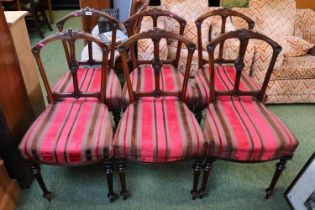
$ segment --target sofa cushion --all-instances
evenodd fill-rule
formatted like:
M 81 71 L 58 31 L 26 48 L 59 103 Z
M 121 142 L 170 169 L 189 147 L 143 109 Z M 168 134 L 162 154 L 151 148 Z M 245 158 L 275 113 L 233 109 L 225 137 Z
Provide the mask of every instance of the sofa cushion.
M 314 44 L 312 44 L 298 37 L 294 36 L 287 36 L 282 46 L 284 47 L 284 56 L 287 57 L 294 57 L 306 55 L 310 49 L 314 48 Z
M 311 43 L 315 44 L 315 11 L 314 11 L 311 9 L 298 9 L 297 11 L 295 23 L 295 36 L 297 36 Z
M 284 58 L 283 67 L 278 69 L 274 70 L 272 75 L 271 80 L 295 79 L 314 79 L 315 77 L 315 56 L 309 55 L 304 55 L 306 56 Z

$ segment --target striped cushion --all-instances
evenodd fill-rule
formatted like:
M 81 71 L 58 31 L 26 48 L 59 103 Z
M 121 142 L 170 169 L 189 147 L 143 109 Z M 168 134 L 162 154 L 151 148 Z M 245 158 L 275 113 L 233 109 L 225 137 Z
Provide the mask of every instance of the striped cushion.
M 210 75 L 209 68 L 207 65 L 206 67 L 198 71 L 195 78 L 194 93 L 190 95 L 197 101 L 195 106 L 203 108 L 208 106 L 210 98 L 210 89 L 209 85 L 210 81 Z M 224 65 L 217 65 L 215 71 L 215 89 L 218 91 L 227 91 L 233 89 L 236 73 L 234 66 Z M 260 85 L 256 82 L 250 77 L 246 74 L 243 73 L 241 77 L 240 86 L 240 90 L 249 91 L 260 90 Z
M 279 158 L 293 153 L 298 145 L 298 141 L 286 126 L 270 111 L 261 103 L 250 100 L 236 98 L 220 99 L 215 103 L 208 106 L 206 113 L 204 132 L 206 138 L 209 142 L 208 155 L 223 158 L 244 161 L 261 161 Z
M 131 72 L 130 76 L 132 85 L 135 92 L 152 92 L 155 88 L 155 79 L 154 70 L 151 65 L 141 65 L 139 69 L 135 69 Z M 183 81 L 184 77 L 182 73 L 174 68 L 170 65 L 163 65 L 160 76 L 160 88 L 165 91 L 172 92 L 177 92 L 182 90 Z M 129 104 L 129 96 L 127 86 L 127 84 L 125 83 L 122 94 L 122 101 L 125 105 Z M 189 85 L 188 85 L 186 97 L 190 98 L 189 104 L 193 104 L 195 99 L 191 96 L 193 91 Z
M 102 103 L 89 101 L 66 101 L 54 104 L 50 104 L 31 126 L 25 135 L 18 148 L 25 159 L 37 160 L 45 163 L 70 164 L 84 163 L 84 162 L 100 160 L 106 158 L 110 155 L 110 151 L 112 140 L 112 129 L 111 116 L 106 106 Z
M 205 150 L 205 141 L 201 129 L 193 115 L 185 104 L 175 99 L 166 98 L 168 99 L 142 99 L 128 106 L 120 122 L 114 138 L 114 150 L 116 157 L 132 159 L 147 163 L 158 162 L 167 162 L 176 161 L 189 158 L 195 156 L 203 155 Z
M 77 76 L 78 74 L 79 87 L 82 92 L 96 92 L 100 91 L 101 73 L 101 68 L 86 68 L 82 67 L 78 69 Z M 119 109 L 121 104 L 121 88 L 120 81 L 112 68 L 107 76 L 106 93 L 106 102 L 109 109 Z M 71 72 L 69 71 L 63 75 L 59 80 L 53 89 L 53 93 L 68 93 L 73 92 L 73 85 Z

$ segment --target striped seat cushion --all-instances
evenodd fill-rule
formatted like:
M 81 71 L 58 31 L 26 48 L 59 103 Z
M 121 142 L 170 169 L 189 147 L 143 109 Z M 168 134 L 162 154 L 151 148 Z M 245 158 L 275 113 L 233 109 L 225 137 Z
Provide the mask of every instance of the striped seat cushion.
M 210 89 L 209 85 L 210 81 L 210 76 L 209 67 L 207 66 L 198 71 L 195 77 L 194 92 L 191 96 L 193 97 L 196 102 L 196 106 L 201 108 L 205 108 L 208 106 L 210 99 Z M 215 89 L 218 91 L 225 91 L 232 90 L 235 82 L 236 71 L 234 66 L 226 65 L 215 65 Z M 261 89 L 260 85 L 252 78 L 246 74 L 242 73 L 240 84 L 240 90 L 245 91 L 256 91 Z
M 101 73 L 101 68 L 88 68 L 80 67 L 77 72 L 78 78 L 79 87 L 82 92 L 96 92 L 100 91 Z M 120 82 L 115 72 L 111 69 L 107 75 L 106 94 L 106 105 L 111 109 L 120 109 L 121 101 L 121 87 Z M 59 80 L 53 89 L 53 93 L 69 93 L 73 92 L 73 83 L 71 73 L 72 72 L 68 71 Z M 66 99 L 69 100 L 69 98 Z
M 204 155 L 206 144 L 201 129 L 193 115 L 185 104 L 175 99 L 165 98 L 163 99 L 145 99 L 139 100 L 128 106 L 120 122 L 114 137 L 114 152 L 116 157 L 121 158 L 125 158 L 139 161 L 147 163 L 152 163 L 171 162 L 198 156 Z
M 19 146 L 20 152 L 25 159 L 35 160 L 46 163 L 57 164 L 77 164 L 92 161 L 101 160 L 108 157 L 111 153 L 112 135 L 112 129 L 111 116 L 106 105 L 98 102 L 88 101 L 64 101 L 54 104 L 50 104 L 31 126 L 25 135 Z
M 134 69 L 130 74 L 131 81 L 133 88 L 134 92 L 152 92 L 155 88 L 155 79 L 154 70 L 151 65 L 141 65 L 139 69 Z M 179 71 L 175 69 L 170 65 L 163 65 L 160 75 L 160 88 L 165 91 L 172 92 L 178 92 L 182 90 L 184 75 Z M 127 86 L 127 84 L 125 83 L 122 94 L 122 100 L 123 104 L 128 105 L 129 103 L 129 96 Z M 195 99 L 191 96 L 193 92 L 192 88 L 188 85 L 187 91 L 185 96 L 190 99 L 189 104 L 193 104 Z
M 261 103 L 250 100 L 251 99 L 228 98 L 217 100 L 214 104 L 210 104 L 207 109 L 205 121 L 204 134 L 209 143 L 207 152 L 209 156 L 244 161 L 262 161 L 276 159 L 293 153 L 298 145 L 298 141 L 287 127 L 270 111 Z

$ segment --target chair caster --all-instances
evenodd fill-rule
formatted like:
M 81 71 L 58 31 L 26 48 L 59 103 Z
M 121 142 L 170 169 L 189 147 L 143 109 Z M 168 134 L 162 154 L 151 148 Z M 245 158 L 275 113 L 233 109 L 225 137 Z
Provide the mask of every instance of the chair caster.
M 265 199 L 268 199 L 271 195 L 273 192 L 273 191 L 268 188 L 266 190 Z
M 50 202 L 52 199 L 52 193 L 50 192 L 46 192 L 48 193 L 44 193 L 43 196 L 45 198 Z
M 114 193 L 108 193 L 108 195 L 107 195 L 110 200 L 111 203 L 115 201 L 118 197 L 118 195 Z
M 194 200 L 200 196 L 198 191 L 195 191 L 191 190 L 192 200 Z
M 120 192 L 121 197 L 122 195 L 123 200 L 127 200 L 128 196 L 129 195 L 127 191 L 125 192 Z

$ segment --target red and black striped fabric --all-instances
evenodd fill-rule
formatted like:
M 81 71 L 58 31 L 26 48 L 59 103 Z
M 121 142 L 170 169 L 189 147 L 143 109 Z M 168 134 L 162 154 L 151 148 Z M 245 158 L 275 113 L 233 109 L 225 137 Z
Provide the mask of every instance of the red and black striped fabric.
M 31 126 L 25 135 L 19 146 L 20 152 L 25 159 L 34 160 L 49 164 L 75 164 L 84 163 L 90 161 L 102 160 L 112 154 L 111 148 L 112 142 L 112 119 L 107 107 L 103 104 L 98 102 L 79 100 L 81 101 L 65 101 L 54 104 L 50 104 Z
M 253 101 L 249 98 L 238 98 L 222 97 L 214 103 L 209 105 L 206 111 L 204 134 L 206 139 L 209 143 L 207 155 L 221 158 L 245 161 L 262 161 L 276 159 L 284 156 L 293 154 L 298 145 L 298 141 L 287 127 L 270 111 L 260 102 Z
M 139 69 L 135 69 L 130 73 L 130 77 L 133 89 L 136 92 L 150 92 L 155 90 L 155 79 L 154 70 L 152 65 L 141 65 Z M 160 89 L 164 91 L 173 92 L 181 92 L 183 84 L 184 76 L 179 70 L 174 69 L 174 67 L 170 65 L 163 65 L 160 74 Z M 122 97 L 122 101 L 124 105 L 129 105 L 129 96 L 127 87 L 126 83 L 123 88 Z M 189 104 L 193 104 L 195 99 L 191 96 L 193 92 L 192 88 L 188 85 L 187 91 L 185 96 L 190 99 Z
M 210 101 L 210 86 L 209 88 L 210 80 L 210 74 L 209 67 L 208 65 L 198 71 L 195 77 L 194 93 L 190 95 L 194 98 L 197 107 L 206 108 Z M 215 65 L 215 89 L 218 91 L 225 91 L 232 90 L 235 82 L 236 71 L 234 66 L 230 65 Z M 252 78 L 246 74 L 242 73 L 240 84 L 240 90 L 245 91 L 256 91 L 261 89 L 261 86 Z
M 80 67 L 77 72 L 78 78 L 79 87 L 82 92 L 99 92 L 101 85 L 100 86 L 101 80 L 101 68 L 90 68 Z M 107 78 L 106 89 L 106 105 L 111 109 L 120 109 L 121 103 L 121 87 L 120 82 L 118 78 L 113 69 L 108 72 Z M 54 93 L 70 93 L 74 91 L 72 77 L 70 71 L 67 71 L 58 81 L 53 90 Z M 66 100 L 72 100 L 67 98 Z
M 177 161 L 197 156 L 201 156 L 205 154 L 206 144 L 200 127 L 193 114 L 184 103 L 172 98 L 166 98 L 162 99 L 144 99 L 136 101 L 128 106 L 120 122 L 114 137 L 114 153 L 117 158 L 125 158 L 147 163 L 159 163 Z

